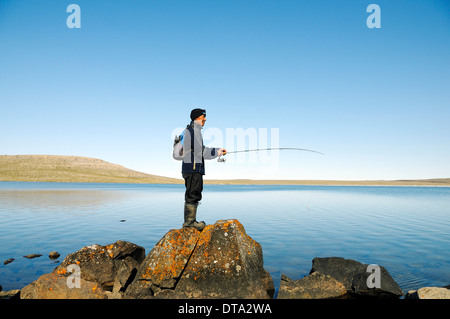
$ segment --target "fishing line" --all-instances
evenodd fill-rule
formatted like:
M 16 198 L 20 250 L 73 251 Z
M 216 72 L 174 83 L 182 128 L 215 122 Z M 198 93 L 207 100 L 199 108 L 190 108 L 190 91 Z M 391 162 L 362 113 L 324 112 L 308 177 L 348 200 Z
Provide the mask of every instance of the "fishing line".
M 317 153 L 323 155 L 324 155 L 324 153 L 313 150 L 300 148 L 282 147 L 280 148 L 263 148 L 244 150 L 232 151 L 225 153 L 228 154 L 236 153 L 249 152 L 267 151 L 278 150 L 290 150 L 305 151 Z M 221 157 L 223 156 L 219 156 L 217 161 L 220 162 L 224 162 L 227 160 L 224 158 Z

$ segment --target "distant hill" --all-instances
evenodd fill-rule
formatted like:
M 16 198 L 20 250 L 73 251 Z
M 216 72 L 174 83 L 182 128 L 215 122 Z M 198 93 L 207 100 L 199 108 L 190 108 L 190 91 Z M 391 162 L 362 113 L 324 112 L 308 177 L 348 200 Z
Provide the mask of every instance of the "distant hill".
M 182 183 L 182 180 L 160 176 L 142 173 L 128 169 L 120 165 L 109 163 L 99 159 L 74 156 L 38 155 L 0 155 L 0 181 L 19 181 L 54 182 L 106 183 Z
M 162 176 L 153 175 L 131 170 L 117 164 L 113 164 L 99 159 L 83 157 L 73 156 L 39 155 L 0 155 L 0 181 L 24 181 L 47 182 L 69 182 L 92 183 L 142 183 L 181 184 L 185 182 L 181 179 L 170 178 Z M 331 180 L 247 180 L 243 179 L 235 180 L 205 180 L 205 184 L 251 185 L 327 185 L 388 186 L 450 186 L 450 178 L 438 178 L 434 179 L 408 180 L 341 181 Z

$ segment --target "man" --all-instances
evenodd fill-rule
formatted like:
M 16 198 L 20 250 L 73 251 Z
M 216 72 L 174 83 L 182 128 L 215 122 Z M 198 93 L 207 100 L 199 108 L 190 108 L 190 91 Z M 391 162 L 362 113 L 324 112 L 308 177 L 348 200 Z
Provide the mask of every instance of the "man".
M 212 159 L 226 154 L 226 150 L 222 148 L 211 148 L 203 146 L 203 141 L 201 131 L 206 121 L 206 110 L 197 108 L 192 110 L 190 116 L 191 122 L 186 129 L 184 136 L 184 157 L 182 165 L 182 175 L 185 181 L 186 192 L 185 193 L 184 218 L 183 227 L 193 227 L 200 231 L 205 227 L 205 222 L 196 222 L 196 215 L 199 202 L 202 198 L 203 182 L 203 177 L 205 170 L 204 159 Z

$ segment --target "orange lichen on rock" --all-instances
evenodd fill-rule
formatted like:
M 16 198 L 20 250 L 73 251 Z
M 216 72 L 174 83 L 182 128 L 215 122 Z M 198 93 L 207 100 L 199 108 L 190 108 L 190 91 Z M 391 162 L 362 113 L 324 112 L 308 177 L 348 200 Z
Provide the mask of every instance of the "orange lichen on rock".
M 238 220 L 219 220 L 215 224 L 206 226 L 200 234 L 195 248 L 177 284 L 180 296 L 191 298 L 196 298 L 220 296 L 231 298 L 242 296 L 256 298 L 264 298 L 269 297 L 267 285 L 263 282 L 268 275 L 262 266 L 262 250 L 259 244 L 246 234 L 244 227 Z
M 197 242 L 199 236 L 199 232 L 192 228 L 170 230 L 156 245 L 144 261 L 145 266 L 140 275 L 140 279 L 150 280 L 154 284 L 158 286 L 169 286 L 174 283 L 174 279 L 180 276 Z
M 236 220 L 221 220 L 212 225 L 207 225 L 201 234 L 194 252 L 184 272 L 183 277 L 188 278 L 195 273 L 197 279 L 202 278 L 206 279 L 218 275 L 228 277 L 239 275 L 243 266 L 241 265 L 242 253 L 239 248 L 243 243 L 247 242 L 256 243 L 246 233 L 241 223 Z M 200 271 L 196 269 L 201 265 Z
M 56 273 L 62 275 L 66 274 L 67 271 L 66 268 L 61 268 L 63 269 L 58 269 L 57 268 Z

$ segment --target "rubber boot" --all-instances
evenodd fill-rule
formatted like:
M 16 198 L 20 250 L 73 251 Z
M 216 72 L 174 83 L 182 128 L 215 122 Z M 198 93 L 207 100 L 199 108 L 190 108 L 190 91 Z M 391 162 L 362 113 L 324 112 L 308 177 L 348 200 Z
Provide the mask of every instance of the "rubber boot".
M 198 204 L 185 203 L 184 208 L 184 218 L 185 222 L 183 224 L 183 228 L 192 227 L 198 230 L 198 231 L 202 231 L 205 226 L 205 222 L 201 221 L 202 222 L 197 222 L 196 220 L 196 216 Z

